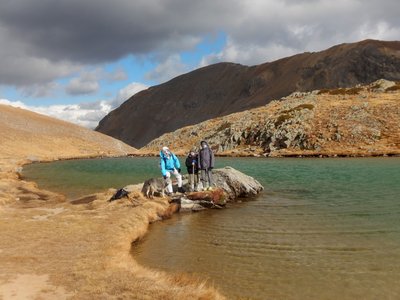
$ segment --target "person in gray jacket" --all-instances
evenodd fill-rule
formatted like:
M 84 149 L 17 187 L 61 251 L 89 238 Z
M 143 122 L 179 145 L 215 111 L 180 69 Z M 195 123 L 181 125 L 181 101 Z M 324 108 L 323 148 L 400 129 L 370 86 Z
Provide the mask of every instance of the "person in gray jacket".
M 200 171 L 201 169 L 201 179 L 203 186 L 204 190 L 212 186 L 212 170 L 214 167 L 214 156 L 213 152 L 206 141 L 201 141 L 200 145 L 200 149 L 198 157 L 198 167 Z

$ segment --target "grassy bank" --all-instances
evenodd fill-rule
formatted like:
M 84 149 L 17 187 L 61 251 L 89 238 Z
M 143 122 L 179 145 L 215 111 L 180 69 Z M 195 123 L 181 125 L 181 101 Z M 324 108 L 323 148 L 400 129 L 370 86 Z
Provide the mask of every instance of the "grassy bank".
M 189 299 L 224 299 L 217 291 L 195 278 L 182 274 L 169 274 L 148 269 L 137 264 L 130 254 L 132 242 L 142 238 L 147 232 L 149 223 L 160 220 L 169 214 L 169 202 L 164 199 L 146 200 L 139 192 L 139 186 L 129 199 L 108 203 L 107 201 L 115 191 L 111 190 L 95 195 L 90 203 L 75 205 L 65 201 L 65 197 L 47 191 L 39 190 L 34 183 L 20 180 L 17 171 L 26 160 L 1 159 L 0 164 L 0 197 L 1 201 L 0 216 L 0 295 L 5 299 L 15 296 L 21 298 L 94 299 Z

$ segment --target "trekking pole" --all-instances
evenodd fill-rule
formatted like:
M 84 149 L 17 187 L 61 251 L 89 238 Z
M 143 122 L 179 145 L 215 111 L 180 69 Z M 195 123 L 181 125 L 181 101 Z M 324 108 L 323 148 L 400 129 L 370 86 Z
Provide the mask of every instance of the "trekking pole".
M 192 181 L 193 187 L 193 192 L 195 188 L 195 174 L 194 167 L 195 169 L 195 164 L 196 163 L 192 162 L 192 172 L 193 176 L 192 179 L 193 183 Z M 197 187 L 197 184 L 196 185 Z

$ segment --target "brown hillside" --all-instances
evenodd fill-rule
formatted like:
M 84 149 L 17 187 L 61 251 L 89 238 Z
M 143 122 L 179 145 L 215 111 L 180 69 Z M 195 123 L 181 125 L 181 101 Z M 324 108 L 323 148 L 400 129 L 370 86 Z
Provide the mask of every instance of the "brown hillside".
M 4 105 L 0 105 L 0 159 L 5 159 L 9 158 L 18 159 L 31 159 L 29 160 L 93 156 L 108 155 L 124 155 L 135 152 L 135 149 L 115 139 L 100 133 L 69 123 L 25 110 Z
M 307 91 L 325 88 L 349 87 L 361 83 L 369 83 L 382 78 L 390 80 L 400 80 L 400 41 L 390 42 L 368 40 L 357 43 L 339 45 L 324 51 L 313 53 L 304 53 L 272 62 L 250 67 L 231 63 L 221 63 L 202 68 L 175 78 L 168 82 L 141 92 L 133 96 L 101 121 L 96 130 L 117 138 L 136 147 L 141 147 L 164 133 L 173 131 L 188 125 L 195 124 L 206 120 L 265 105 L 273 99 L 278 99 L 295 91 Z
M 380 80 L 367 86 L 359 86 L 354 88 L 323 90 L 305 93 L 297 92 L 279 101 L 273 101 L 265 106 L 203 122 L 197 125 L 185 127 L 174 132 L 168 133 L 153 141 L 139 151 L 143 153 L 157 154 L 162 146 L 170 146 L 177 154 L 185 154 L 194 146 L 198 146 L 201 140 L 207 140 L 215 152 L 228 155 L 283 156 L 313 155 L 334 156 L 338 155 L 351 156 L 400 155 L 400 83 Z

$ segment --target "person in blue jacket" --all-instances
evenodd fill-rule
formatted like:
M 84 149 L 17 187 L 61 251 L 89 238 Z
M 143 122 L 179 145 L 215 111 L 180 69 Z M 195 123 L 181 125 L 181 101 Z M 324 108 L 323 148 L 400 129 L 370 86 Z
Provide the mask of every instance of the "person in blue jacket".
M 173 193 L 171 174 L 175 176 L 178 182 L 178 192 L 184 193 L 182 186 L 182 178 L 181 173 L 180 162 L 176 155 L 171 152 L 168 147 L 163 147 L 160 153 L 160 165 L 162 174 L 166 182 L 168 195 Z

